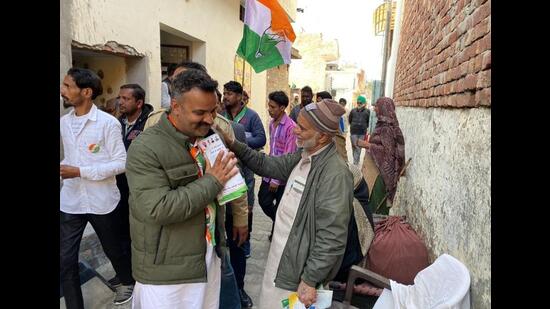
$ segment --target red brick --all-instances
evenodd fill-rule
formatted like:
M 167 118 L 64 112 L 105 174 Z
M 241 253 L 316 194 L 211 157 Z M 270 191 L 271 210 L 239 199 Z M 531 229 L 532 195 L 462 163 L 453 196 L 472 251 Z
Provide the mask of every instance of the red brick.
M 490 50 L 481 54 L 482 58 L 481 70 L 491 69 L 491 52 Z
M 455 96 L 456 98 L 456 95 L 450 95 L 452 96 L 447 96 L 442 98 L 440 101 L 440 106 L 442 107 L 446 107 L 454 105 L 452 101 Z
M 450 92 L 451 83 L 445 83 L 447 84 L 443 85 L 442 95 L 445 96 L 449 94 Z
M 478 53 L 476 51 L 476 45 L 474 44 L 475 45 L 470 45 L 467 49 L 468 60 L 469 60 L 475 57 Z
M 440 14 L 444 14 L 446 16 L 447 13 L 450 8 L 450 4 L 449 1 L 440 1 L 443 2 L 442 7 L 440 13 Z
M 456 67 L 452 69 L 452 73 L 453 79 L 459 79 L 461 76 L 462 75 L 460 71 L 460 67 Z
M 482 40 L 481 38 L 480 45 L 480 53 L 482 53 L 487 50 L 490 50 L 491 48 L 491 39 L 490 35 L 486 35 Z
M 479 91 L 477 91 L 475 95 L 475 100 L 476 104 L 483 106 L 491 106 L 491 88 L 486 88 Z
M 451 81 L 449 89 L 449 93 L 454 93 L 458 92 L 458 81 L 456 80 L 452 82 Z
M 474 26 L 477 25 L 477 24 L 488 16 L 490 15 L 490 8 L 489 3 L 485 3 L 477 8 L 474 12 L 473 17 L 473 24 Z
M 470 45 L 473 41 L 473 37 L 474 29 L 469 29 L 464 35 L 464 45 L 465 47 Z
M 475 71 L 476 73 L 482 70 L 483 55 L 481 54 L 480 54 L 476 56 L 475 61 Z
M 441 85 L 437 85 L 439 86 L 435 87 L 435 95 L 437 96 L 441 96 L 443 93 L 443 86 Z
M 457 60 L 455 64 L 455 67 L 458 66 L 467 60 L 466 57 L 466 52 L 463 50 L 457 54 Z
M 477 74 L 469 74 L 465 77 L 464 82 L 464 90 L 472 90 L 476 88 L 476 84 L 478 76 Z
M 459 23 L 457 28 L 458 34 L 459 37 L 463 35 L 468 29 L 466 27 L 466 21 L 464 20 Z
M 456 54 L 453 54 L 452 56 L 448 58 L 446 62 L 447 62 L 448 68 L 449 70 L 453 68 L 454 66 L 454 62 L 456 58 Z
M 486 88 L 491 87 L 491 70 L 484 70 L 486 71 L 481 71 L 478 75 L 476 86 L 478 88 Z
M 489 22 L 490 21 L 486 18 L 475 26 L 473 30 L 472 42 L 482 37 L 489 32 L 489 30 L 487 26 Z
M 450 54 L 448 57 L 447 55 L 447 59 L 443 62 L 443 66 L 444 70 L 448 70 L 452 67 L 450 65 L 452 57 Z
M 475 103 L 475 96 L 470 92 L 464 92 L 466 93 L 461 93 L 456 95 L 454 99 L 454 103 L 453 105 L 457 107 L 464 107 L 473 106 Z
M 491 2 L 489 1 L 483 4 L 480 9 L 481 9 L 481 18 L 484 19 L 487 17 L 491 15 Z
M 451 20 L 451 16 L 447 15 L 445 15 L 441 21 L 441 23 L 443 26 L 447 26 L 447 25 Z
M 455 28 L 451 34 L 450 33 L 449 40 L 449 44 L 450 46 L 454 46 L 455 45 L 451 45 L 455 43 L 458 38 L 458 32 Z
M 463 62 L 459 67 L 459 77 L 462 77 L 466 75 L 468 70 L 468 66 L 467 68 L 468 63 L 467 62 Z
M 455 80 L 460 78 L 461 74 L 460 70 L 460 66 L 458 66 L 454 68 L 450 70 L 450 71 L 452 75 Z
M 465 80 L 464 79 L 460 79 L 457 81 L 456 88 L 456 92 L 460 93 L 464 91 L 464 84 Z
M 468 63 L 468 74 L 472 74 L 478 71 L 475 70 L 475 68 L 476 58 L 472 58 Z

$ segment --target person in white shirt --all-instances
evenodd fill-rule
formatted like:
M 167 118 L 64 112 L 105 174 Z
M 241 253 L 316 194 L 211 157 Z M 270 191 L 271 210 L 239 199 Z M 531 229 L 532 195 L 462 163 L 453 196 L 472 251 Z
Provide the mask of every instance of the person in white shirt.
M 78 257 L 79 248 L 83 232 L 88 222 L 92 225 L 101 243 L 104 250 L 121 282 L 116 288 L 115 304 L 125 303 L 131 299 L 134 283 L 128 258 L 122 249 L 117 226 L 116 217 L 112 215 L 121 196 L 116 185 L 115 175 L 125 171 L 126 153 L 122 139 L 120 122 L 112 116 L 99 110 L 92 101 L 102 93 L 101 81 L 95 73 L 87 69 L 71 68 L 64 78 L 61 88 L 61 95 L 64 101 L 75 108 L 60 119 L 60 130 L 64 152 L 64 158 L 60 164 L 60 175 L 63 181 L 63 186 L 60 193 L 60 277 L 67 308 L 84 308 L 79 276 Z

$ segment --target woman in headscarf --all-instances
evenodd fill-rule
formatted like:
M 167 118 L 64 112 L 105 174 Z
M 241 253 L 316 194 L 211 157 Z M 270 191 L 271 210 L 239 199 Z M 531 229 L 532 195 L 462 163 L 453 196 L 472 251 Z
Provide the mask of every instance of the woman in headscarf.
M 395 113 L 395 106 L 393 100 L 387 97 L 381 97 L 376 102 L 374 107 L 378 119 L 374 130 L 368 141 L 359 140 L 358 145 L 365 148 L 369 151 L 372 160 L 377 168 L 379 173 L 373 183 L 367 183 L 371 188 L 369 205 L 373 213 L 388 214 L 395 195 L 399 175 L 404 165 L 405 154 L 404 145 L 404 138 Z M 365 157 L 363 170 L 369 163 L 370 158 Z

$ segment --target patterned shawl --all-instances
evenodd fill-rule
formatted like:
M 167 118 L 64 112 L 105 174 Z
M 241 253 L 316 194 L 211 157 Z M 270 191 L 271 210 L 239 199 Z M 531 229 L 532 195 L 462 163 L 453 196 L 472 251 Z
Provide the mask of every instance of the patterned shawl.
M 393 100 L 387 97 L 381 97 L 375 102 L 378 110 L 377 114 L 378 120 L 375 128 L 369 141 L 370 145 L 370 152 L 380 172 L 385 184 L 389 200 L 393 202 L 397 186 L 398 176 L 404 165 L 405 154 L 404 143 L 404 137 L 400 128 L 395 112 L 395 106 Z

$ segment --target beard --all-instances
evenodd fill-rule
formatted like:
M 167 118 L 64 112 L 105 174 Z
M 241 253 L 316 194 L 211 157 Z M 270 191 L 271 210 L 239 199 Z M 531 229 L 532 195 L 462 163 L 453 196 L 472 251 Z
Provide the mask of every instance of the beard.
M 61 96 L 63 102 L 62 103 L 64 108 L 68 108 L 73 106 L 75 105 L 70 102 L 69 102 L 68 98 L 67 98 L 63 96 Z
M 316 146 L 319 138 L 319 132 L 316 132 L 314 136 L 313 136 L 309 139 L 302 141 L 301 141 L 298 139 L 296 139 L 296 142 L 297 146 L 306 150 L 308 150 Z

